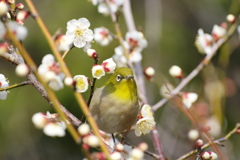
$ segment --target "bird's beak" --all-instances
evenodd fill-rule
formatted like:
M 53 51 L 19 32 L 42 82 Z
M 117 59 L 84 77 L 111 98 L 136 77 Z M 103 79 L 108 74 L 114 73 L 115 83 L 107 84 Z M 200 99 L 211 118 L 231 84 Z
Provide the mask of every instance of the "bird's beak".
M 128 75 L 125 77 L 123 78 L 128 80 L 129 79 L 133 79 L 133 76 L 132 75 Z

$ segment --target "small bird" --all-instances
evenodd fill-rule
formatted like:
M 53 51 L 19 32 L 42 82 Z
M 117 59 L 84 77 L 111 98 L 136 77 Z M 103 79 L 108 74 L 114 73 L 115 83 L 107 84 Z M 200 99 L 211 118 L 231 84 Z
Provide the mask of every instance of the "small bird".
M 138 115 L 139 109 L 138 97 L 137 92 L 137 87 L 133 75 L 133 71 L 129 68 L 123 67 L 115 70 L 115 73 L 111 75 L 111 77 L 107 80 L 103 86 L 95 90 L 90 105 L 90 110 L 92 115 L 96 117 L 96 121 L 100 129 L 101 130 L 107 132 L 105 133 L 110 133 L 121 132 L 125 130 L 130 128 L 136 120 Z

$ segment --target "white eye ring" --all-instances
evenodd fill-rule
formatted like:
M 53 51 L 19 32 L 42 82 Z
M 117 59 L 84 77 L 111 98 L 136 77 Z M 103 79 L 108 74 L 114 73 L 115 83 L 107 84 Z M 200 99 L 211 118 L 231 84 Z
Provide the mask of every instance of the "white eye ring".
M 116 81 L 118 82 L 122 80 L 122 76 L 118 74 L 116 77 Z

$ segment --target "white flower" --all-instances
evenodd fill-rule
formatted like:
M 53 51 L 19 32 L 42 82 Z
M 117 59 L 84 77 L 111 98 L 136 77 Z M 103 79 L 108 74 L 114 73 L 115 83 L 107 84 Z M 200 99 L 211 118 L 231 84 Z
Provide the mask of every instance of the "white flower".
M 183 77 L 183 73 L 181 68 L 179 66 L 173 65 L 169 70 L 169 74 L 173 77 L 178 78 L 182 78 Z
M 105 15 L 109 15 L 109 9 L 105 1 L 106 0 L 99 0 L 98 11 L 100 13 L 101 13 Z M 109 0 L 109 5 L 111 12 L 116 13 L 118 9 L 119 6 L 123 4 L 123 0 L 111 0 L 110 2 Z
M 25 26 L 20 25 L 14 21 L 11 21 L 7 23 L 8 26 L 11 31 L 15 34 L 17 39 L 20 40 L 24 40 L 26 37 L 28 33 L 28 32 Z M 1 40 L 5 39 L 6 31 L 6 29 L 2 22 L 0 22 L 0 40 Z
M 9 86 L 9 85 L 4 75 L 2 74 L 0 74 L 0 88 L 4 88 Z M 7 97 L 8 92 L 6 91 L 1 91 L 0 94 L 0 98 L 1 100 L 5 100 Z
M 161 87 L 160 89 L 160 93 L 163 97 L 167 98 L 170 98 L 171 97 L 171 93 L 174 88 L 175 87 L 171 84 L 167 82 L 168 83 L 164 83 Z
M 211 152 L 208 152 L 210 156 L 210 160 L 214 160 L 218 158 L 217 154 L 213 152 L 209 151 Z
M 7 4 L 3 1 L 1 1 L 0 4 L 0 17 L 4 15 L 8 10 L 8 8 Z
M 45 114 L 38 112 L 40 113 L 35 113 L 32 118 L 32 121 L 36 128 L 41 129 L 43 129 L 47 122 L 47 118 Z
M 114 59 L 111 58 L 104 60 L 101 65 L 105 68 L 104 69 L 105 72 L 111 74 L 109 73 L 114 73 L 114 71 L 116 68 L 116 63 L 112 60 Z
M 94 135 L 88 135 L 90 136 L 84 137 L 83 142 L 87 144 L 92 147 L 98 147 L 100 143 L 98 137 L 97 137 Z
M 146 39 L 144 37 L 142 33 L 135 30 L 134 31 L 128 32 L 126 34 L 125 38 L 128 43 L 130 47 L 130 49 L 136 48 L 141 50 L 140 51 L 141 53 L 142 49 L 146 48 L 148 44 Z
M 201 29 L 199 29 L 198 32 L 198 36 L 196 38 L 195 44 L 199 52 L 203 54 L 210 54 L 212 51 L 213 37 L 211 35 L 204 33 L 205 32 Z
M 208 159 L 210 158 L 210 154 L 207 152 L 202 152 L 201 156 L 202 158 L 207 160 Z
M 104 27 L 100 27 L 102 28 L 95 28 L 94 31 L 94 40 L 99 43 L 99 44 L 103 46 L 107 46 L 112 40 L 112 36 L 110 34 L 108 29 Z
M 94 65 L 92 69 L 92 76 L 95 78 L 99 79 L 106 74 L 105 73 L 103 66 L 99 65 Z
M 77 92 L 81 92 L 79 93 L 85 92 L 88 88 L 89 83 L 88 82 L 88 78 L 86 76 L 82 75 L 77 75 L 73 77 L 74 81 L 76 81 L 76 88 Z
M 221 26 L 215 25 L 213 27 L 212 34 L 213 38 L 214 36 L 215 41 L 216 41 L 221 38 L 225 36 L 227 32 L 226 29 Z
M 185 92 L 187 93 L 183 93 L 182 96 L 182 100 L 184 105 L 188 108 L 190 108 L 194 102 L 198 99 L 198 94 L 190 92 Z
M 144 105 L 141 110 L 140 117 L 136 124 L 135 129 L 135 133 L 137 136 L 141 136 L 141 134 L 145 134 L 144 135 L 148 133 L 152 130 L 155 125 L 156 122 L 154 120 L 153 113 L 151 111 L 151 107 L 148 105 Z
M 67 30 L 66 35 L 72 38 L 74 46 L 80 48 L 84 47 L 87 43 L 88 42 L 92 41 L 93 37 L 93 31 L 90 29 L 88 29 L 90 25 L 90 22 L 85 18 L 81 18 L 77 20 L 75 19 L 71 20 L 67 22 Z
M 58 123 L 49 123 L 46 125 L 45 126 L 43 130 L 44 134 L 48 135 L 46 136 L 55 137 L 61 137 L 65 136 L 65 128 L 61 125 Z
M 188 133 L 188 138 L 191 140 L 195 141 L 199 136 L 199 131 L 195 129 L 191 129 Z
M 63 86 L 64 86 L 62 81 L 64 77 L 64 75 L 61 71 L 61 70 L 60 66 L 56 63 L 54 56 L 52 54 L 48 54 L 44 56 L 42 60 L 42 64 L 38 67 L 38 72 L 42 77 L 44 81 L 48 83 L 49 87 L 56 91 L 63 88 Z
M 55 40 L 56 45 L 59 51 L 63 51 L 64 52 L 70 49 L 70 48 L 73 43 L 73 39 L 71 37 L 64 35 L 59 35 Z

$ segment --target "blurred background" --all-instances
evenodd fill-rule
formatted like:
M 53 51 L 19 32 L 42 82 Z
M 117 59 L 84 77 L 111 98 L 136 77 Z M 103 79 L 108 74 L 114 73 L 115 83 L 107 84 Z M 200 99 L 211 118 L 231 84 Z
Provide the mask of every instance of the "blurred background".
M 156 70 L 155 80 L 146 83 L 147 95 L 151 106 L 163 98 L 160 93 L 161 86 L 168 82 L 175 86 L 181 81 L 171 77 L 168 72 L 169 68 L 173 65 L 179 65 L 187 76 L 203 59 L 204 55 L 199 54 L 194 44 L 198 29 L 202 28 L 207 33 L 211 33 L 214 24 L 220 25 L 230 13 L 238 16 L 240 9 L 240 0 L 203 0 L 199 1 L 185 0 L 131 0 L 133 15 L 137 28 L 144 33 L 148 41 L 148 46 L 143 52 L 143 59 L 142 64 L 144 68 L 150 66 Z M 84 156 L 69 134 L 62 138 L 51 138 L 44 135 L 42 131 L 35 128 L 31 121 L 32 115 L 37 112 L 47 112 L 56 113 L 53 109 L 31 85 L 11 90 L 6 100 L 0 100 L 0 160 L 7 160 L 44 160 L 50 160 L 54 159 L 67 160 L 82 159 Z M 240 59 L 239 36 L 236 31 L 229 41 L 222 46 L 210 64 L 182 90 L 186 92 L 196 92 L 199 96 L 198 100 L 190 110 L 201 125 L 211 125 L 210 134 L 216 139 L 225 136 L 240 120 Z M 66 23 L 72 19 L 87 18 L 91 24 L 90 29 L 103 26 L 115 33 L 114 27 L 109 16 L 103 16 L 97 12 L 97 7 L 87 0 L 73 0 L 69 1 L 63 0 L 32 0 L 52 35 L 60 28 L 63 34 L 66 30 Z M 188 138 L 188 131 L 194 128 L 188 118 L 170 101 L 155 113 L 155 117 L 165 155 L 170 159 L 176 159 L 182 155 L 194 149 L 194 142 Z M 30 17 L 25 21 L 25 25 L 28 29 L 28 37 L 22 42 L 38 66 L 41 62 L 42 56 L 52 52 L 35 21 Z M 94 62 L 80 49 L 74 48 L 66 58 L 67 65 L 73 75 L 82 74 L 91 77 L 91 68 Z M 82 115 L 70 88 L 66 87 L 56 93 L 61 103 L 79 119 Z M 224 146 L 220 149 L 231 160 L 240 159 L 240 140 L 239 135 L 235 134 L 227 141 L 223 142 Z M 15 75 L 15 66 L 5 61 L 0 58 L 0 73 L 5 75 L 12 85 L 26 80 Z M 92 46 L 100 55 L 100 62 L 114 55 L 114 48 L 118 46 L 118 41 L 114 40 L 108 47 L 102 47 L 95 42 Z M 131 132 L 127 139 L 129 143 L 136 145 L 143 141 L 149 144 L 150 151 L 154 152 L 150 134 L 139 138 Z M 127 30 L 124 19 L 120 14 L 119 22 L 124 36 Z M 96 87 L 101 85 L 109 76 L 106 76 L 97 81 Z M 90 92 L 86 92 L 82 95 L 87 99 Z M 15 2 L 26 4 L 20 0 Z M 188 159 L 195 159 L 194 155 Z M 145 159 L 151 159 L 147 155 Z

